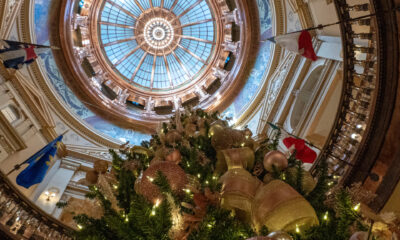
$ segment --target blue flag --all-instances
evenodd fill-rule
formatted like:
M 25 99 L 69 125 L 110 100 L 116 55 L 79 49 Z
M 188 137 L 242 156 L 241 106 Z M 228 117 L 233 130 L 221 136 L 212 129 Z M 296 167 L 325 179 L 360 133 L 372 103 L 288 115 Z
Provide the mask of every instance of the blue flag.
M 51 161 L 52 161 L 57 151 L 58 147 L 61 142 L 63 135 L 62 134 L 27 160 L 23 163 L 28 163 L 29 165 L 17 176 L 16 181 L 17 184 L 26 188 L 28 188 L 33 185 L 41 182 L 43 179 L 47 171 Z
M 8 68 L 20 69 L 25 65 L 31 64 L 39 56 L 40 56 L 49 49 L 49 47 L 32 44 L 20 42 L 5 40 L 0 40 L 0 59 L 2 60 L 5 67 Z

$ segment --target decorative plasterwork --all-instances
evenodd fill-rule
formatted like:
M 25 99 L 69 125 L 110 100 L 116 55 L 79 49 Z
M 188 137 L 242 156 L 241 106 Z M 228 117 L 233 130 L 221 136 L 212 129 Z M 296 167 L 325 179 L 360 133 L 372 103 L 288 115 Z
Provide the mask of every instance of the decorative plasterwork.
M 74 76 L 68 77 L 74 82 L 78 79 L 80 83 L 74 83 L 73 88 L 80 88 L 75 92 L 85 91 L 84 96 L 79 96 L 92 111 L 121 126 L 127 126 L 149 132 L 153 132 L 156 125 L 160 120 L 165 120 L 168 115 L 157 115 L 156 108 L 171 108 L 173 113 L 176 109 L 182 109 L 182 105 L 196 99 L 201 102 L 197 106 L 210 110 L 220 110 L 226 108 L 238 92 L 238 90 L 243 84 L 242 78 L 247 69 L 251 69 L 252 62 L 246 60 L 253 54 L 258 44 L 254 39 L 255 34 L 250 18 L 247 3 L 238 2 L 237 7 L 243 11 L 229 12 L 224 1 L 210 0 L 210 4 L 214 10 L 217 29 L 217 38 L 214 52 L 216 57 L 211 60 L 199 81 L 194 84 L 180 88 L 167 94 L 163 93 L 149 93 L 139 88 L 135 88 L 124 81 L 119 81 L 120 77 L 110 70 L 108 65 L 98 60 L 102 53 L 97 51 L 98 47 L 90 48 L 88 52 L 92 55 L 86 57 L 97 75 L 95 81 L 87 77 L 79 66 L 74 65 L 76 61 L 69 51 L 64 51 L 67 63 L 71 70 L 59 70 L 73 72 Z M 70 7 L 66 5 L 66 13 L 61 19 L 67 19 L 65 29 L 61 31 L 63 48 L 74 47 L 67 34 L 77 26 L 83 26 L 82 43 L 84 47 L 89 46 L 88 42 L 92 42 L 91 46 L 95 45 L 98 34 L 86 34 L 86 32 L 95 32 L 97 28 L 93 21 L 98 15 L 98 11 L 91 11 L 87 19 L 80 17 L 75 20 L 71 20 Z M 117 101 L 112 101 L 104 97 L 98 86 L 102 83 L 113 90 L 117 89 Z M 231 51 L 237 56 L 233 69 L 227 73 L 219 70 L 224 70 L 225 61 Z M 232 42 L 232 22 L 237 23 L 240 28 L 246 30 L 241 32 L 240 43 Z M 144 109 L 137 112 L 133 112 L 126 108 L 123 103 L 125 99 L 140 104 Z M 208 94 L 207 90 L 218 78 L 222 76 L 221 85 L 218 91 L 212 95 Z M 98 3 L 94 2 L 88 8 L 98 9 Z M 90 24 L 84 27 L 85 22 Z M 254 36 L 251 41 L 249 36 Z M 86 90 L 81 87 L 86 85 Z
M 8 37 L 11 31 L 13 25 L 20 11 L 22 5 L 24 1 L 22 0 L 3 0 L 1 1 L 0 2 L 0 39 L 8 39 Z
M 67 150 L 68 156 L 74 157 L 80 159 L 85 160 L 89 162 L 93 162 L 99 160 L 112 161 L 112 157 L 107 149 L 79 146 L 67 145 Z
M 245 106 L 246 110 L 236 122 L 235 126 L 243 126 L 247 124 L 257 112 L 256 109 L 258 109 L 260 104 L 263 104 L 263 100 L 265 96 L 265 92 L 268 84 L 282 59 L 282 48 L 278 45 L 273 45 L 271 51 L 272 53 L 269 67 L 266 68 L 270 69 L 264 73 L 263 77 L 263 85 L 259 89 L 255 95 L 255 99 L 246 107 Z M 276 1 L 270 1 L 273 10 L 272 13 L 274 21 L 273 32 L 274 35 L 279 35 L 284 33 L 285 26 L 286 22 L 285 12 L 283 8 L 286 0 L 280 0 Z
M 99 144 L 109 148 L 116 148 L 120 145 L 115 140 L 107 136 L 100 134 L 92 129 L 70 110 L 69 108 L 62 104 L 62 100 L 53 87 L 51 87 L 50 81 L 39 63 L 33 62 L 28 69 L 29 77 L 37 84 L 36 88 L 46 100 L 51 108 L 57 113 L 70 128 L 84 136 Z M 36 39 L 33 23 L 34 23 L 34 1 L 25 1 L 22 5 L 18 21 L 17 20 L 18 27 L 18 31 L 21 41 L 28 42 L 33 42 L 33 39 Z M 8 71 L 0 67 L 0 73 L 4 76 L 10 76 Z M 33 113 L 37 115 L 37 112 Z

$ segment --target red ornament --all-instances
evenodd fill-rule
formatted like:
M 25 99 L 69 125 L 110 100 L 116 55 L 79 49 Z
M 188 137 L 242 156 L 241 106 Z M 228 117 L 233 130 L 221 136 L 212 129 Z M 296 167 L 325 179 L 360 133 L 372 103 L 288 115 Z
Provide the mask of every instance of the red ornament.
M 305 140 L 292 137 L 288 137 L 283 140 L 284 145 L 288 148 L 289 148 L 294 145 L 294 147 L 296 151 L 296 158 L 300 160 L 304 163 L 312 163 L 316 160 L 317 156 L 316 152 L 307 146 Z

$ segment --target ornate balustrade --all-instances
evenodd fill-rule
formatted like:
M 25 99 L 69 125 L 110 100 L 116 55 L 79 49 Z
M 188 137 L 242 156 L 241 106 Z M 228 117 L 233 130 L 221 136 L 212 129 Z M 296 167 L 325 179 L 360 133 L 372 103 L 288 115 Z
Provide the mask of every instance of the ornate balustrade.
M 71 229 L 54 218 L 50 216 L 37 207 L 28 199 L 17 191 L 15 189 L 3 174 L 1 172 L 0 181 L 0 229 L 12 239 L 26 239 L 55 240 L 53 239 L 62 240 L 72 240 L 68 233 L 69 233 L 73 230 Z
M 399 179 L 388 172 L 398 172 L 399 168 L 394 166 L 394 152 L 388 155 L 388 151 L 394 146 L 384 146 L 391 141 L 386 139 L 395 122 L 396 102 L 396 93 L 398 86 L 398 73 L 396 68 L 398 64 L 398 38 L 397 27 L 395 23 L 395 7 L 392 0 L 377 1 L 371 0 L 367 3 L 351 6 L 347 0 L 334 0 L 340 21 L 343 49 L 343 87 L 341 99 L 335 123 L 318 160 L 317 164 L 321 163 L 321 159 L 328 159 L 330 174 L 338 181 L 345 185 L 349 185 L 355 182 L 362 182 L 365 188 L 377 193 L 379 197 L 370 205 L 376 210 L 381 209 L 391 194 Z M 382 152 L 387 158 L 382 160 Z
M 373 6 L 367 3 L 353 6 L 349 6 L 346 0 L 336 0 L 335 3 L 339 18 L 342 22 L 340 25 L 342 36 L 344 67 L 342 96 L 335 123 L 329 137 L 327 142 L 320 155 L 320 159 L 327 158 L 328 162 L 330 173 L 336 179 L 340 181 L 341 177 L 346 177 L 346 173 L 354 166 L 355 159 L 359 148 L 363 143 L 368 135 L 369 125 L 373 113 L 377 82 L 380 80 L 377 74 L 378 70 L 377 60 L 378 56 L 376 47 L 379 31 L 377 25 L 375 16 L 356 19 L 360 16 L 367 16 L 372 14 L 374 10 Z

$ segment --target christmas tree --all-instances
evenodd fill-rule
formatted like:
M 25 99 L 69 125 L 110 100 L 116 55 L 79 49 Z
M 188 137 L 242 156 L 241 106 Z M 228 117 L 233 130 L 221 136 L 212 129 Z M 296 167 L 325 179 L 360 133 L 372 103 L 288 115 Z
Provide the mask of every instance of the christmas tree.
M 328 239 L 336 240 L 348 239 L 354 234 L 365 234 L 369 237 L 371 229 L 360 212 L 370 195 L 361 193 L 359 184 L 352 189 L 336 186 L 336 176 L 329 176 L 326 162 L 323 158 L 316 168 L 314 176 L 304 169 L 303 163 L 315 153 L 307 147 L 307 143 L 303 140 L 291 137 L 284 140 L 285 145 L 290 146 L 290 150 L 285 153 L 278 150 L 281 133 L 281 129 L 273 125 L 274 137 L 257 142 L 252 139 L 252 133 L 249 129 L 237 130 L 229 126 L 227 121 L 221 119 L 217 113 L 210 114 L 198 109 L 194 111 L 179 112 L 167 123 L 163 123 L 158 132 L 149 142 L 142 142 L 141 146 L 122 146 L 119 151 L 109 150 L 113 157 L 111 172 L 107 172 L 107 164 L 97 164 L 93 173 L 87 175 L 88 180 L 92 182 L 87 198 L 92 199 L 96 214 L 75 214 L 74 219 L 78 229 L 75 234 L 77 239 L 141 239 L 145 240 L 174 239 L 182 240 L 213 239 Z M 69 203 L 58 203 L 59 207 L 65 207 Z

